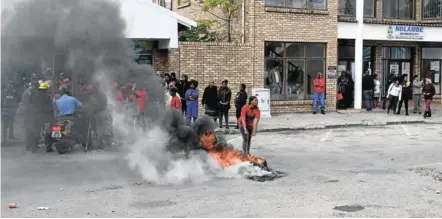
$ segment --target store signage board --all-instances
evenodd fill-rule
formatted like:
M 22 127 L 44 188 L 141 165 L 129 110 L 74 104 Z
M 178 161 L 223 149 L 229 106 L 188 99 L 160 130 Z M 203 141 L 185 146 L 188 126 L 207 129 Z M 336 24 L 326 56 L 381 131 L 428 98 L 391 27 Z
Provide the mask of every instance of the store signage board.
M 396 25 L 390 25 L 387 29 L 387 39 L 392 40 L 423 40 L 424 36 L 424 27 L 422 26 L 416 26 Z

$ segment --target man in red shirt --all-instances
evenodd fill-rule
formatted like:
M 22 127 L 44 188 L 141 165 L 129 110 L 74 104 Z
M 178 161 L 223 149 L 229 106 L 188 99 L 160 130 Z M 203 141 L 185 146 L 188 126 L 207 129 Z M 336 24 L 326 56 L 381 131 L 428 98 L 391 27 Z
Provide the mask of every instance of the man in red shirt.
M 243 106 L 241 110 L 241 115 L 239 119 L 238 120 L 238 125 L 242 134 L 243 140 L 243 153 L 248 154 L 250 154 L 250 150 L 251 138 L 256 135 L 257 125 L 260 119 L 260 111 L 258 107 L 258 98 L 255 96 L 250 96 L 249 99 L 248 104 Z
M 325 81 L 323 77 L 321 72 L 318 72 L 317 74 L 317 78 L 315 78 L 313 82 L 314 90 L 313 110 L 313 114 L 316 114 L 318 100 L 320 101 L 321 107 L 321 113 L 324 114 L 325 114 L 325 100 L 324 102 L 325 96 Z
M 135 98 L 135 99 L 137 106 L 138 113 L 137 120 L 138 122 L 142 127 L 144 131 L 146 129 L 145 118 L 145 106 L 147 102 L 148 98 L 148 92 L 147 88 L 145 89 L 137 88 L 134 93 L 130 96 L 131 99 Z

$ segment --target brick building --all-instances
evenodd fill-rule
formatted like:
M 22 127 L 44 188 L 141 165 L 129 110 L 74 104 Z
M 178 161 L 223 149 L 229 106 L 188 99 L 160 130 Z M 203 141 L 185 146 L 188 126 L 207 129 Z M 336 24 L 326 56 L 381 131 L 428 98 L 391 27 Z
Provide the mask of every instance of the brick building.
M 360 80 L 356 75 L 366 71 L 380 75 L 382 83 L 385 87 L 387 73 L 392 72 L 408 74 L 410 78 L 415 75 L 432 77 L 440 102 L 442 57 L 442 0 L 413 0 L 409 1 L 391 0 L 357 0 L 363 3 L 363 22 L 356 22 L 356 0 L 243 0 L 243 7 L 232 25 L 235 31 L 243 34 L 234 37 L 235 43 L 181 43 L 178 50 L 158 51 L 155 60 L 155 68 L 164 71 L 173 71 L 187 74 L 200 80 L 203 87 L 211 79 L 228 78 L 235 89 L 239 83 L 245 83 L 250 87 L 266 87 L 271 89 L 271 104 L 272 112 L 302 112 L 311 111 L 311 103 L 313 91 L 312 82 L 317 72 L 322 72 L 326 74 L 327 111 L 336 111 L 337 78 L 328 78 L 327 71 L 328 67 L 333 67 L 350 72 L 354 79 Z M 171 6 L 175 12 L 195 20 L 202 19 L 216 19 L 220 11 L 209 13 L 201 11 L 200 1 L 190 0 L 173 0 Z M 360 63 L 361 69 L 356 70 L 355 65 L 355 41 L 358 37 L 363 39 L 363 52 Z M 357 34 L 360 27 L 363 34 Z

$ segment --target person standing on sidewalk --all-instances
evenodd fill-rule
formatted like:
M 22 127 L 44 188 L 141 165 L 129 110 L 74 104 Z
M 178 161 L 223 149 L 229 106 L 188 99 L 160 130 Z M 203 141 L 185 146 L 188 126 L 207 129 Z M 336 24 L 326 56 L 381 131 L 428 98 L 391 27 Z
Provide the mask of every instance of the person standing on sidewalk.
M 373 105 L 375 109 L 379 107 L 380 100 L 381 94 L 381 83 L 379 77 L 379 75 L 375 74 L 374 77 L 374 84 Z
M 422 91 L 424 97 L 425 103 L 425 109 L 424 118 L 431 117 L 431 103 L 435 94 L 435 88 L 432 83 L 431 80 L 432 79 L 426 78 L 426 83 Z
M 388 99 L 388 92 L 390 87 L 393 83 L 396 77 L 394 73 L 392 72 L 388 75 L 387 82 L 385 87 L 385 91 L 387 95 L 383 102 L 383 104 L 382 109 L 385 110 L 386 108 L 386 103 Z
M 2 140 L 2 144 L 6 142 L 6 139 L 11 140 L 17 140 L 14 135 L 15 116 L 21 100 L 19 99 L 21 98 L 16 89 L 12 81 L 10 81 L 6 88 L 2 91 L 1 108 L 1 118 Z
M 178 94 L 181 98 L 181 102 L 182 110 L 183 115 L 185 115 L 186 111 L 186 103 L 185 94 L 188 88 L 189 88 L 188 81 L 188 75 L 184 74 L 182 76 L 182 80 L 180 80 L 177 84 Z
M 374 84 L 374 80 L 372 76 L 367 73 L 366 73 L 363 78 L 362 85 L 363 92 L 366 103 L 366 109 L 367 111 L 371 111 L 372 110 L 371 105 L 373 96 Z
M 393 114 L 396 110 L 397 102 L 400 101 L 400 100 L 402 96 L 402 86 L 399 85 L 399 80 L 397 79 L 395 79 L 394 83 L 391 84 L 388 90 L 388 93 L 387 98 L 389 98 L 389 103 L 387 113 L 388 115 L 391 109 L 393 110 Z
M 418 75 L 414 75 L 413 78 L 413 88 L 412 93 L 413 91 L 414 108 L 413 113 L 415 114 L 417 113 L 421 114 L 421 109 L 420 102 L 422 94 L 422 91 L 423 81 L 419 81 Z
M 313 114 L 316 114 L 317 108 L 317 102 L 320 101 L 321 107 L 321 113 L 324 114 L 325 114 L 325 90 L 325 80 L 324 80 L 321 72 L 318 72 L 317 74 L 317 78 L 313 80 L 314 91 L 313 110 Z
M 219 106 L 218 89 L 215 85 L 214 80 L 211 80 L 208 85 L 204 90 L 201 103 L 205 110 L 205 115 L 209 116 L 210 117 L 216 122 L 218 117 L 219 117 Z
M 243 106 L 241 110 L 241 115 L 239 119 L 238 118 L 238 123 L 243 139 L 243 143 L 242 145 L 244 154 L 250 154 L 250 148 L 252 136 L 256 136 L 257 126 L 260 119 L 260 111 L 258 107 L 258 98 L 255 96 L 250 96 L 249 99 L 248 104 Z
M 198 117 L 198 106 L 199 90 L 197 89 L 198 83 L 197 81 L 193 80 L 192 79 L 189 83 L 189 89 L 187 90 L 185 95 L 187 107 L 186 116 L 188 125 L 190 126 L 191 125 L 191 121 L 193 118 L 193 122 L 195 122 Z
M 399 115 L 401 110 L 402 105 L 404 102 L 405 108 L 406 116 L 409 116 L 408 109 L 408 102 L 412 97 L 411 83 L 408 80 L 408 75 L 404 74 L 403 76 L 402 74 L 402 82 L 401 87 L 402 85 L 402 90 L 401 95 L 402 93 L 401 99 L 399 102 L 399 106 L 396 114 Z
M 226 79 L 223 81 L 222 82 L 220 89 L 219 87 L 218 95 L 220 103 L 219 112 L 219 120 L 220 128 L 222 128 L 222 121 L 223 117 L 225 118 L 226 128 L 227 129 L 229 129 L 228 122 L 228 114 L 230 107 L 231 96 L 231 91 L 228 87 L 228 80 Z
M 241 114 L 241 110 L 243 106 L 247 104 L 247 94 L 245 90 L 246 89 L 246 85 L 245 84 L 241 84 L 240 86 L 240 90 L 237 94 L 235 100 L 236 116 L 237 120 L 240 118 Z M 239 128 L 238 123 L 236 127 L 238 130 Z

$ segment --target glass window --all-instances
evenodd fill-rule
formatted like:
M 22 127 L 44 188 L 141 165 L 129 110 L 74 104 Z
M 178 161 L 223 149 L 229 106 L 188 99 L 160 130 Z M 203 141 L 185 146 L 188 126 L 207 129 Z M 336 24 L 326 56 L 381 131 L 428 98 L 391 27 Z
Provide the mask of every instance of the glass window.
M 266 5 L 269 6 L 276 6 L 292 8 L 305 9 L 326 9 L 326 0 L 265 0 Z
M 405 47 L 382 47 L 381 50 L 381 58 L 384 59 L 404 59 L 408 60 L 411 59 L 411 48 Z
M 442 19 L 442 0 L 422 0 L 422 18 L 425 19 Z
M 283 43 L 277 42 L 266 42 L 265 45 L 265 57 L 272 58 L 282 58 L 284 52 Z
M 287 86 L 286 84 L 287 92 L 287 99 L 294 100 L 303 100 L 305 95 L 304 88 L 304 81 L 305 63 L 305 59 L 297 60 L 288 59 L 286 62 L 287 70 Z
M 355 47 L 353 46 L 339 46 L 338 49 L 338 58 L 341 59 L 354 59 L 355 53 Z
M 307 53 L 306 57 L 323 58 L 324 58 L 325 55 L 324 52 L 325 47 L 324 44 L 307 44 Z
M 415 0 L 384 0 L 382 1 L 383 9 L 383 17 L 387 18 L 400 19 L 414 19 L 414 14 Z
M 442 48 L 422 48 L 422 59 L 441 59 L 442 61 Z
M 304 58 L 304 52 L 305 54 L 304 48 L 305 50 L 305 44 L 303 43 L 287 43 L 286 46 L 287 46 L 286 51 L 286 56 L 289 58 Z
M 441 78 L 442 80 L 441 68 L 442 60 L 422 60 L 422 64 L 421 79 L 428 77 L 432 80 L 433 85 L 434 85 L 436 90 L 436 94 L 441 94 Z
M 364 0 L 364 17 L 375 17 L 375 12 L 376 10 L 375 11 L 376 6 L 375 5 L 376 1 L 374 0 Z
M 271 89 L 271 100 L 297 100 L 312 99 L 313 93 L 312 83 L 318 72 L 322 72 L 325 78 L 325 44 L 315 43 L 293 43 L 265 42 L 265 74 L 264 72 L 265 87 Z
M 265 67 L 264 78 L 265 88 L 271 89 L 270 90 L 270 96 L 271 100 L 282 100 L 283 98 L 283 80 L 284 82 L 283 73 L 283 59 L 270 59 L 266 58 L 265 63 Z
M 356 17 L 356 0 L 340 0 L 339 3 L 339 15 L 344 16 Z M 364 0 L 364 17 L 375 17 L 375 0 Z

